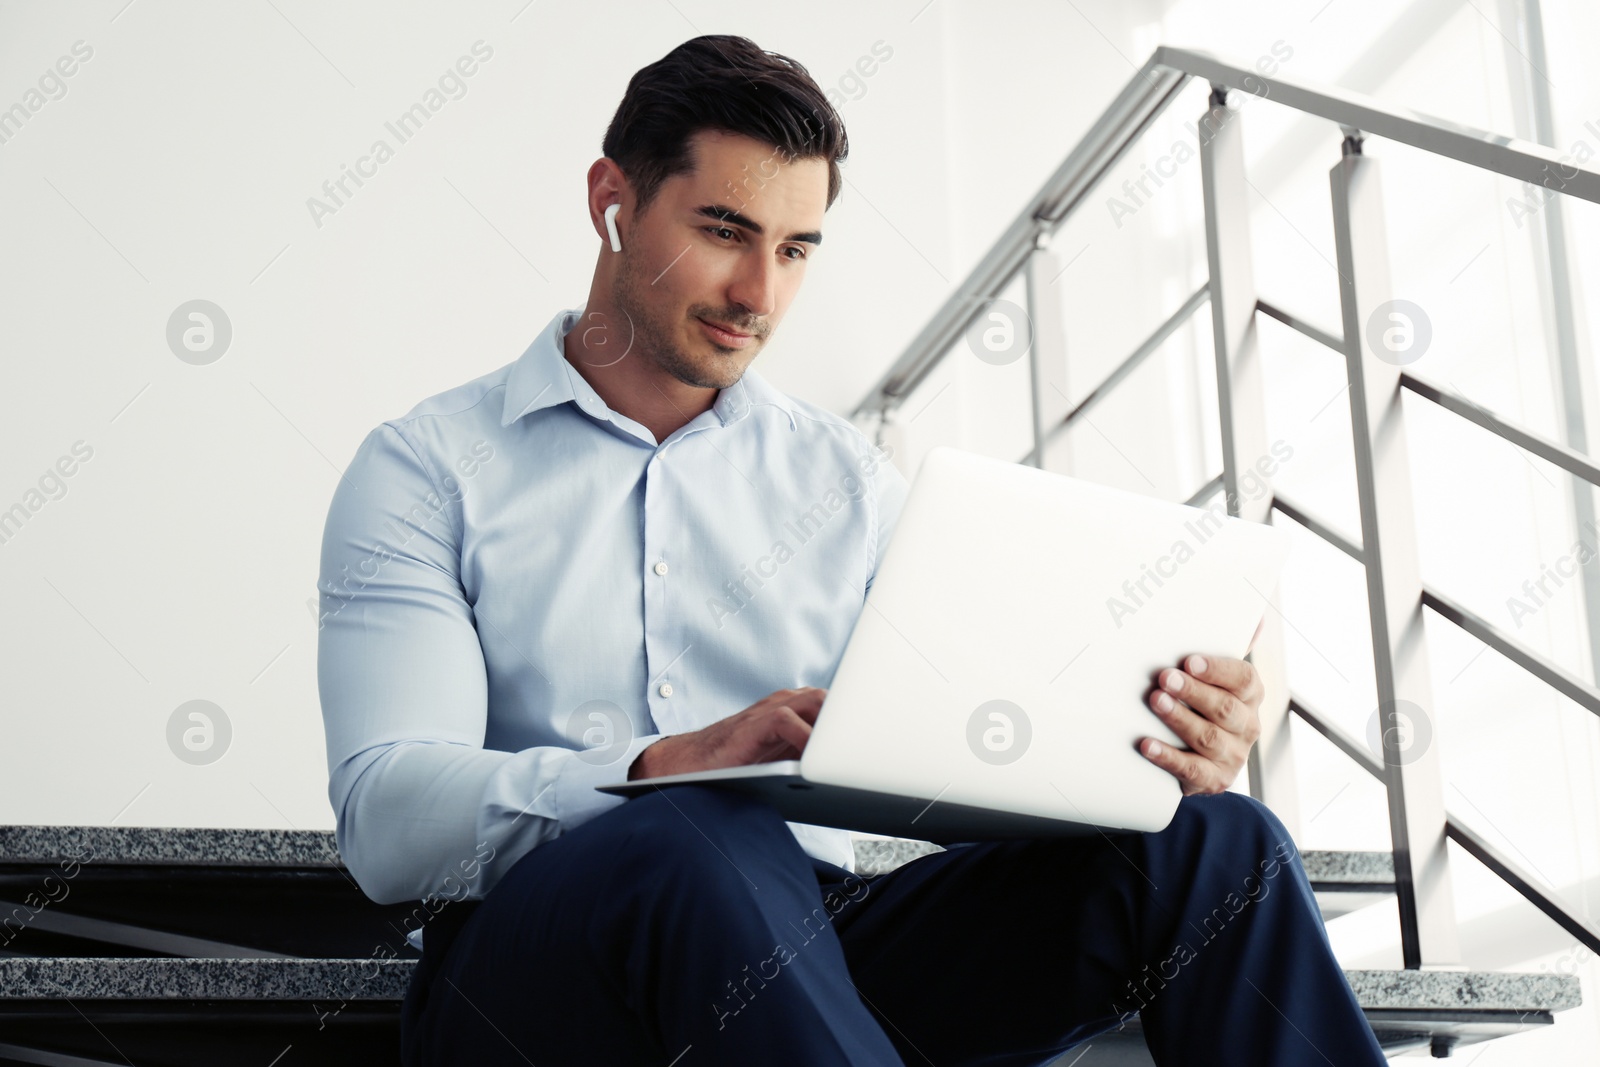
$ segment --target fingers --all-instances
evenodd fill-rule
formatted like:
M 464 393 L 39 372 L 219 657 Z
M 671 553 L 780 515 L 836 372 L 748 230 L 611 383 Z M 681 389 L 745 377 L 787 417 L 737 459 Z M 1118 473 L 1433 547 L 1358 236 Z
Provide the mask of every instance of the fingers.
M 788 705 L 781 705 L 773 723 L 774 732 L 785 742 L 794 748 L 795 755 L 802 754 L 813 730 L 812 725 L 795 709 Z M 794 758 L 780 754 L 777 758 Z
M 1191 751 L 1180 749 L 1152 738 L 1141 741 L 1140 750 L 1148 758 L 1180 779 L 1184 793 L 1213 793 L 1226 789 L 1261 733 L 1257 709 L 1263 689 L 1258 675 L 1248 662 L 1227 657 L 1194 656 L 1185 659 L 1185 670 L 1170 668 L 1158 672 L 1159 687 L 1149 694 L 1149 706 Z
M 1154 763 L 1171 773 L 1180 781 L 1183 794 L 1204 793 L 1214 793 L 1226 788 L 1214 763 L 1194 753 L 1187 753 L 1154 739 L 1145 739 L 1140 747 L 1142 753 Z
M 1227 731 L 1252 740 L 1259 729 L 1259 721 L 1254 710 L 1262 695 L 1262 685 L 1252 665 L 1245 661 L 1227 658 L 1190 656 L 1186 662 L 1191 669 L 1187 671 L 1171 668 L 1161 671 L 1158 677 L 1159 686 L 1191 709 Z
M 1262 693 L 1262 686 L 1258 673 L 1253 665 L 1247 661 L 1230 657 L 1191 655 L 1185 660 L 1185 670 L 1189 676 L 1209 685 L 1232 692 L 1242 700 L 1253 701 Z
M 805 706 L 819 706 L 827 694 L 827 690 L 819 687 L 803 687 L 799 688 L 778 690 L 768 695 L 763 701 L 789 704 L 796 707 Z
M 1228 737 L 1222 727 L 1199 714 L 1164 690 L 1158 690 L 1151 694 L 1149 704 L 1158 716 L 1190 748 L 1208 759 L 1217 760 L 1228 752 Z
M 778 690 L 766 698 L 761 702 L 774 706 L 787 706 L 808 723 L 814 723 L 827 693 L 826 689 L 815 687 L 805 687 L 798 689 Z

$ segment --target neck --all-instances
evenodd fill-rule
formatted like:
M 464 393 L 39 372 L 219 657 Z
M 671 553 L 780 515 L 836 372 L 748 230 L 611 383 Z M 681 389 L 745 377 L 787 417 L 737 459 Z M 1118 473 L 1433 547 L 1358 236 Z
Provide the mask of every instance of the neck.
M 583 312 L 563 340 L 564 356 L 610 408 L 649 428 L 657 443 L 714 405 L 720 389 L 689 385 L 663 370 L 644 345 L 644 339 L 630 328 L 629 317 L 592 292 Z

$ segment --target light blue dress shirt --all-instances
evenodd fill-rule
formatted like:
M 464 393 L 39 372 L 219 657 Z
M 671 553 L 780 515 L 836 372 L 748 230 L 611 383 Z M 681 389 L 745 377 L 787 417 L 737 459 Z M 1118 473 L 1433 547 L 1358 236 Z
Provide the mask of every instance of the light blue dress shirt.
M 367 434 L 334 491 L 321 548 L 318 675 L 339 851 L 364 893 L 379 902 L 482 898 L 520 856 L 625 801 L 593 787 L 624 780 L 636 755 L 663 736 L 698 730 L 780 689 L 830 685 L 910 486 L 891 460 L 846 419 L 779 392 L 752 369 L 660 444 L 645 426 L 609 408 L 563 355 L 562 341 L 583 310 L 561 312 L 515 362 L 430 399 Z M 848 831 L 788 823 L 806 853 L 854 870 L 852 839 Z

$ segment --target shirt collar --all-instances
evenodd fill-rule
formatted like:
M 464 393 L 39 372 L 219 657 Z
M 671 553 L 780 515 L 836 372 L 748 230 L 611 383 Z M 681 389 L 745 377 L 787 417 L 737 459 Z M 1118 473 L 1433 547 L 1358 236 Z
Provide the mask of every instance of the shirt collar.
M 528 413 L 570 401 L 597 418 L 604 418 L 610 409 L 584 378 L 564 356 L 563 340 L 581 317 L 583 308 L 563 310 L 556 315 L 513 365 L 506 383 L 501 426 L 507 426 Z M 712 409 L 724 427 L 745 417 L 754 406 L 761 404 L 776 406 L 788 417 L 791 427 L 795 426 L 794 410 L 789 398 L 770 384 L 752 368 L 747 367 L 739 381 L 719 391 Z

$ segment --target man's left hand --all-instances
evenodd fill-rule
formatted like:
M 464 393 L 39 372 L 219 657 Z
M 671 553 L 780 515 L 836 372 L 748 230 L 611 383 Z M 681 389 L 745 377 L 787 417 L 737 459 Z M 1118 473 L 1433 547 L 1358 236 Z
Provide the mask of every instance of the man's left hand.
M 1245 660 L 1226 657 L 1191 655 L 1184 662 L 1184 669 L 1164 668 L 1157 677 L 1158 687 L 1148 696 L 1151 709 L 1189 748 L 1180 750 L 1153 738 L 1142 739 L 1140 750 L 1147 758 L 1179 779 L 1183 795 L 1223 792 L 1236 779 L 1261 731 L 1259 710 L 1265 691 L 1256 668 Z

